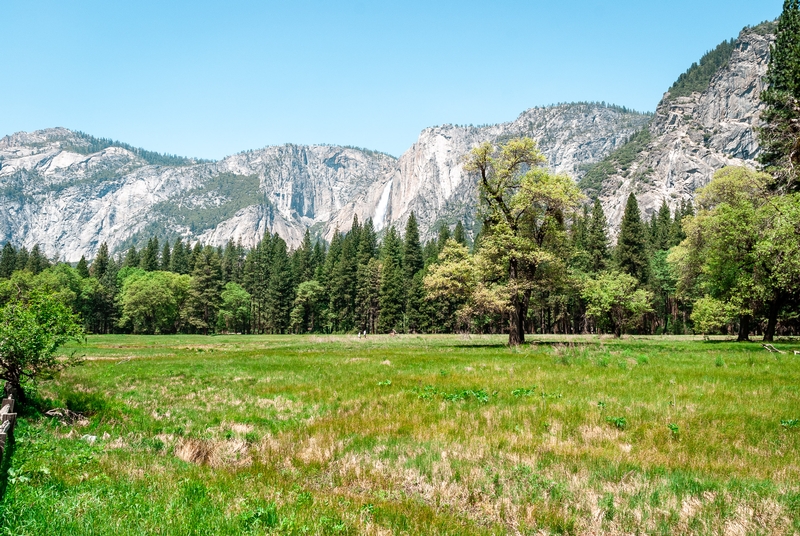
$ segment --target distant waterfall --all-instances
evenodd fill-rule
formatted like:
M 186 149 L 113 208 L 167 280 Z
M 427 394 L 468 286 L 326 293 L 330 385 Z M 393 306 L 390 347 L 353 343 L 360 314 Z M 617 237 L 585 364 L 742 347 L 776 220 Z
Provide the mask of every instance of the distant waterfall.
M 390 179 L 384 188 L 376 208 L 374 219 L 375 230 L 380 230 L 384 228 L 385 224 L 384 220 L 387 212 L 389 199 L 393 182 L 393 179 Z

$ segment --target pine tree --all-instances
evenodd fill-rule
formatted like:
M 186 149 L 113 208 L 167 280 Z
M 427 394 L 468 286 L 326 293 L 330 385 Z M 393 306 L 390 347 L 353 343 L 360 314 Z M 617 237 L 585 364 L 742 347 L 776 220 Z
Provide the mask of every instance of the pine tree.
M 200 251 L 197 256 L 189 290 L 188 301 L 188 323 L 206 335 L 216 324 L 216 315 L 220 304 L 221 284 L 221 274 L 218 255 L 212 248 L 207 248 Z
M 172 263 L 171 260 L 171 250 L 168 239 L 164 244 L 162 249 L 160 261 L 159 270 L 164 271 L 170 271 Z
M 359 266 L 366 265 L 370 259 L 377 257 L 378 245 L 377 236 L 374 227 L 372 218 L 367 219 L 362 227 L 361 233 L 361 237 L 359 241 L 358 260 Z
M 588 210 L 588 205 L 583 204 L 581 213 L 576 212 L 573 216 L 572 220 L 573 222 L 570 230 L 572 245 L 575 250 L 581 251 L 585 250 L 588 237 L 588 228 L 590 220 L 590 216 Z
M 140 257 L 139 267 L 148 272 L 158 270 L 159 266 L 158 258 L 159 246 L 157 238 L 153 237 L 148 240 L 147 246 L 142 251 Z
M 314 244 L 313 252 L 311 258 L 311 268 L 314 275 L 312 278 L 320 282 L 323 280 L 322 275 L 322 271 L 326 258 L 326 250 L 324 245 L 318 241 Z
M 342 252 L 342 236 L 337 226 L 334 232 L 324 262 L 320 270 L 320 275 L 319 280 L 324 289 L 327 306 L 326 309 L 326 326 L 330 332 L 335 328 L 335 323 L 336 313 L 331 307 L 331 298 L 333 294 L 333 287 L 335 284 L 335 274 Z
M 294 300 L 294 284 L 290 262 L 285 241 L 275 233 L 272 240 L 271 268 L 266 293 L 266 308 L 265 315 L 267 319 L 268 329 L 273 333 L 277 334 L 289 332 L 290 316 Z
M 251 313 L 252 331 L 256 333 L 263 333 L 266 326 L 267 292 L 271 272 L 272 244 L 272 236 L 266 231 L 261 241 L 252 249 L 248 253 L 245 258 L 242 278 L 244 287 L 251 296 Z
M 682 202 L 680 206 L 676 208 L 674 216 L 671 224 L 669 240 L 670 244 L 670 247 L 680 244 L 686 237 L 683 229 L 682 222 L 683 218 L 689 216 L 694 216 L 694 211 L 691 202 Z
M 186 274 L 190 273 L 188 256 L 187 252 L 180 238 L 176 240 L 173 246 L 171 257 L 170 271 L 180 274 Z
M 49 267 L 49 261 L 41 252 L 40 244 L 36 243 L 31 251 L 26 265 L 26 269 L 35 275 L 40 273 L 44 270 Z
M 354 326 L 357 261 L 357 242 L 356 237 L 361 234 L 359 228 L 356 232 L 350 231 L 341 239 L 341 251 L 328 284 L 330 305 L 329 311 L 334 324 L 334 329 L 338 331 L 350 331 Z
M 204 248 L 199 241 L 197 241 L 188 256 L 188 266 L 190 273 L 194 270 L 197 260 L 202 253 Z
M 411 333 L 420 333 L 426 331 L 428 320 L 425 298 L 425 291 L 423 283 L 423 272 L 419 270 L 408 283 L 406 306 L 407 330 Z
M 634 277 L 642 284 L 646 284 L 649 277 L 649 260 L 645 227 L 642 221 L 636 198 L 632 192 L 628 198 L 619 233 L 616 250 L 617 264 L 620 270 Z
M 596 199 L 593 206 L 590 220 L 587 231 L 586 248 L 589 254 L 589 262 L 590 272 L 598 273 L 606 269 L 610 258 L 608 246 L 607 221 L 600 201 Z
M 668 250 L 671 246 L 671 239 L 672 215 L 670 209 L 665 200 L 662 203 L 657 215 L 654 215 L 654 220 L 656 221 L 654 241 L 654 251 Z
M 429 240 L 425 245 L 423 249 L 423 257 L 425 260 L 425 265 L 427 266 L 436 262 L 440 251 L 436 240 Z
M 126 253 L 123 263 L 123 267 L 126 268 L 138 267 L 140 263 L 140 258 L 135 246 L 133 244 Z
M 0 277 L 5 278 L 9 278 L 16 269 L 17 259 L 17 254 L 15 248 L 8 242 L 6 242 L 2 249 L 2 253 L 0 256 Z
M 303 240 L 300 247 L 293 253 L 293 269 L 295 273 L 295 278 L 298 284 L 307 281 L 312 280 L 314 276 L 314 272 L 312 264 L 313 246 L 311 241 L 310 232 L 307 228 L 304 234 Z
M 356 307 L 357 329 L 360 331 L 366 331 L 370 333 L 376 333 L 380 307 L 381 275 L 381 263 L 377 259 L 373 257 L 363 264 L 359 264 L 357 275 L 358 286 L 356 294 Z
M 795 191 L 800 189 L 797 167 L 800 163 L 800 81 L 800 0 L 785 0 L 782 13 L 778 20 L 776 40 L 770 49 L 770 58 L 766 78 L 767 89 L 761 93 L 761 101 L 766 105 L 760 116 L 764 124 L 759 130 L 759 142 L 761 149 L 759 160 L 764 166 L 766 171 L 775 177 L 777 189 L 784 191 Z
M 88 266 L 85 256 L 82 256 L 76 266 L 76 270 L 78 274 L 81 278 L 86 279 L 90 277 Z
M 100 333 L 110 333 L 115 325 L 118 317 L 118 311 L 116 305 L 116 300 L 119 290 L 118 286 L 117 275 L 119 270 L 117 264 L 112 257 L 108 257 L 104 265 L 100 264 L 95 271 L 95 277 L 97 277 L 100 283 L 100 295 L 98 296 L 95 314 L 97 322 L 97 331 Z M 103 253 L 105 243 L 103 243 L 92 267 L 94 270 L 102 251 Z M 106 256 L 109 251 L 106 244 L 105 250 Z M 99 277 L 96 275 L 102 268 L 102 273 Z
M 459 220 L 457 223 L 453 232 L 453 239 L 461 245 L 468 246 L 468 241 L 465 229 L 463 223 Z
M 395 330 L 399 331 L 402 329 L 405 301 L 405 273 L 403 268 L 402 251 L 402 243 L 395 228 L 393 226 L 388 229 L 382 245 L 381 255 L 383 263 L 381 275 L 381 292 L 380 296 L 379 331 L 386 333 Z
M 424 266 L 424 262 L 422 248 L 420 242 L 419 231 L 416 218 L 414 212 L 411 212 L 405 230 L 403 256 L 403 264 L 407 281 L 411 281 L 416 273 L 420 271 Z
M 387 255 L 384 259 L 381 275 L 380 301 L 380 308 L 378 322 L 378 331 L 384 333 L 402 330 L 404 297 L 404 271 L 392 255 Z
M 446 243 L 452 237 L 448 224 L 442 223 L 439 228 L 437 242 L 438 247 L 439 251 L 443 250 Z
M 108 247 L 106 242 L 102 242 L 100 246 L 97 254 L 91 265 L 90 273 L 99 280 L 102 279 L 108 269 L 110 259 Z
M 30 255 L 28 251 L 24 245 L 17 251 L 16 260 L 16 270 L 24 270 L 27 268 L 28 262 Z

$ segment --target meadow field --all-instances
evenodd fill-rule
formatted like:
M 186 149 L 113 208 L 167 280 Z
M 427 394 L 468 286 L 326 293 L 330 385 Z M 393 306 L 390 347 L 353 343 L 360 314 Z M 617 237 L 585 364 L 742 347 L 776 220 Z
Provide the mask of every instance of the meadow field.
M 375 336 L 362 341 L 353 336 L 93 336 L 77 350 L 86 362 L 43 383 L 18 422 L 0 508 L 0 535 L 471 534 L 797 534 L 800 530 L 800 363 L 798 340 L 774 344 L 786 354 L 770 354 L 759 345 L 684 337 L 607 338 L 542 336 L 515 350 L 500 336 Z M 43 413 L 56 407 L 70 409 L 51 416 Z

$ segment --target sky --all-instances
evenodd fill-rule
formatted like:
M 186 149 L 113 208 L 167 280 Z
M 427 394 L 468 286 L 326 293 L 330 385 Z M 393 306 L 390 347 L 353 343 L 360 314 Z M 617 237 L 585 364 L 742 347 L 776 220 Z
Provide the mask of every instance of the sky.
M 160 1 L 0 0 L 0 135 L 59 126 L 165 153 L 214 159 L 245 150 L 286 143 L 354 145 L 399 156 L 415 142 L 422 128 L 443 124 L 484 124 L 511 121 L 528 108 L 561 102 L 602 101 L 653 112 L 662 95 L 683 71 L 722 41 L 736 36 L 743 27 L 778 17 L 782 6 L 781 0 L 675 0 L 660 3 L 638 0 L 509 1 L 363 0 Z

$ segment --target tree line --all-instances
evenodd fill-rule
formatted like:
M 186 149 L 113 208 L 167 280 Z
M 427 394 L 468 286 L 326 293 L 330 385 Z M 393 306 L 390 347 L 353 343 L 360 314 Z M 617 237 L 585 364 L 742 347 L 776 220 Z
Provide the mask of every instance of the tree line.
M 550 217 L 540 215 L 538 225 L 518 219 L 518 237 L 506 227 L 506 235 L 496 232 L 501 223 L 488 218 L 472 243 L 460 222 L 452 229 L 442 224 L 437 238 L 422 244 L 413 212 L 402 234 L 390 226 L 380 240 L 370 219 L 362 224 L 356 217 L 349 232 L 336 231 L 329 243 L 313 241 L 307 231 L 300 246 L 291 250 L 279 235 L 267 233 L 252 250 L 230 240 L 224 248 L 151 238 L 145 246 L 113 257 L 104 243 L 90 265 L 83 257 L 75 266 L 49 261 L 35 245 L 30 252 L 7 243 L 0 254 L 0 302 L 5 303 L 22 289 L 38 289 L 57 296 L 81 318 L 86 330 L 93 333 L 395 333 L 512 333 L 524 340 L 524 333 L 645 333 L 738 332 L 742 321 L 732 308 L 722 303 L 724 281 L 712 283 L 686 251 L 710 263 L 710 252 L 693 246 L 685 231 L 703 225 L 724 229 L 718 220 L 707 224 L 706 197 L 701 197 L 703 212 L 695 216 L 692 204 L 683 203 L 672 213 L 666 203 L 647 221 L 642 218 L 635 196 L 629 196 L 616 245 L 612 248 L 606 217 L 599 201 L 578 203 L 568 212 L 553 211 Z M 747 330 L 792 333 L 797 331 L 796 311 L 787 295 L 776 307 L 752 295 Z M 508 264 L 516 261 L 515 272 L 509 276 Z M 739 173 L 737 180 L 750 180 L 750 175 Z M 537 201 L 530 198 L 525 206 L 536 206 Z M 540 178 L 552 176 L 542 169 Z

